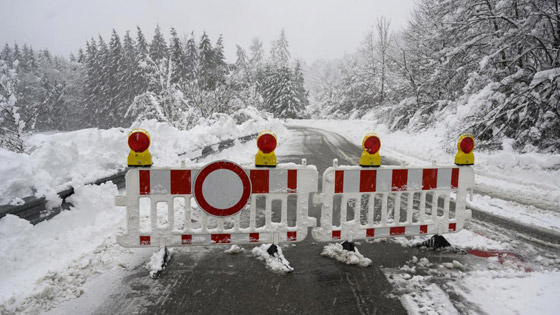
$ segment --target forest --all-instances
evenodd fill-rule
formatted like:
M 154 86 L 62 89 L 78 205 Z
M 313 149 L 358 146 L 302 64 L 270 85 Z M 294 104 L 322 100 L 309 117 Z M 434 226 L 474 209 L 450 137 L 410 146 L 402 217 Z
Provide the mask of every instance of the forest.
M 415 131 L 442 127 L 452 137 L 462 132 L 473 133 L 480 149 L 500 149 L 504 139 L 512 139 L 516 151 L 560 152 L 560 17 L 559 0 L 418 0 L 404 29 L 393 29 L 389 18 L 372 16 L 373 27 L 366 32 L 359 48 L 339 59 L 305 62 L 291 58 L 286 34 L 282 31 L 269 52 L 265 53 L 262 42 L 256 37 L 247 49 L 237 46 L 235 62 L 226 63 L 222 36 L 212 41 L 204 31 L 200 36 L 171 28 L 166 37 L 158 26 L 150 42 L 139 28 L 120 35 L 115 29 L 108 40 L 98 36 L 86 41 L 84 48 L 67 57 L 52 55 L 47 49 L 36 51 L 27 44 L 6 43 L 0 53 L 0 146 L 22 153 L 25 135 L 34 131 L 71 130 L 89 127 L 105 128 L 130 125 L 134 121 L 153 118 L 186 130 L 195 125 L 200 117 L 229 113 L 249 105 L 280 118 L 357 119 L 374 117 L 379 121 L 389 124 L 391 130 Z
M 467 1 L 445 0 L 422 0 L 417 2 L 405 30 L 392 30 L 389 19 L 381 17 L 365 35 L 359 50 L 336 61 L 315 61 L 305 75 L 312 99 L 309 111 L 314 117 L 359 118 L 368 112 L 389 122 L 391 130 L 405 129 L 411 132 L 444 124 L 451 138 L 464 131 L 473 133 L 481 149 L 498 149 L 504 138 L 514 139 L 514 149 L 524 151 L 560 152 L 560 13 L 558 0 L 485 0 Z
M 199 118 L 219 114 L 228 114 L 245 107 L 252 106 L 268 112 L 280 118 L 303 118 L 309 98 L 304 87 L 302 67 L 299 62 L 291 60 L 287 39 L 283 31 L 273 45 L 269 56 L 264 52 L 262 42 L 255 37 L 248 51 L 237 45 L 237 58 L 234 64 L 226 64 L 222 36 L 214 43 L 205 32 L 198 39 L 194 33 L 181 37 L 173 27 L 167 40 L 158 25 L 150 42 L 146 38 L 139 26 L 134 37 L 128 30 L 122 40 L 115 29 L 108 42 L 101 36 L 89 40 L 82 49 L 66 58 L 62 56 L 54 56 L 46 49 L 35 52 L 29 45 L 6 44 L 0 53 L 1 84 L 0 103 L 2 128 L 0 134 L 2 146 L 15 151 L 24 152 L 24 134 L 35 131 L 72 130 L 90 127 L 107 128 L 120 126 L 127 127 L 136 120 L 153 119 L 169 123 L 181 129 L 188 129 L 195 125 Z

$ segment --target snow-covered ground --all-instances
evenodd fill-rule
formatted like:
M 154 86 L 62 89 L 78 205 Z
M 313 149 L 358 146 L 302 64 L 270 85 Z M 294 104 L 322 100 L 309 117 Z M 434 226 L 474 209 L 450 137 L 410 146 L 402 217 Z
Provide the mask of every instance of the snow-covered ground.
M 26 196 L 36 189 L 38 193 L 56 190 L 70 183 L 75 189 L 75 193 L 67 200 L 74 205 L 69 211 L 63 211 L 52 219 L 33 226 L 27 221 L 12 215 L 0 219 L 0 314 L 37 313 L 47 311 L 59 303 L 84 295 L 87 284 L 111 273 L 111 282 L 123 276 L 129 271 L 150 260 L 153 249 L 126 249 L 116 244 L 116 235 L 126 225 L 124 208 L 114 207 L 114 197 L 120 193 L 114 184 L 108 183 L 97 186 L 84 184 L 124 168 L 128 151 L 126 130 L 120 128 L 107 130 L 89 129 L 72 132 L 33 136 L 30 140 L 38 147 L 30 154 L 15 154 L 4 151 L 0 153 L 7 157 L 0 167 L 1 177 L 8 179 L 0 183 L 1 195 L 5 200 Z M 279 137 L 279 148 L 287 131 L 280 120 L 264 118 L 253 111 L 246 111 L 244 121 L 237 126 L 235 119 L 226 117 L 203 122 L 198 126 L 188 131 L 181 131 L 165 124 L 149 121 L 139 126 L 150 131 L 152 142 L 150 149 L 155 165 L 179 165 L 181 158 L 191 164 L 189 157 L 197 157 L 205 145 L 269 129 L 275 131 Z M 206 158 L 197 163 L 203 164 L 211 160 L 224 158 L 243 164 L 252 164 L 256 150 L 256 140 L 242 144 L 237 142 L 233 148 Z M 181 152 L 189 152 L 186 156 L 178 157 Z

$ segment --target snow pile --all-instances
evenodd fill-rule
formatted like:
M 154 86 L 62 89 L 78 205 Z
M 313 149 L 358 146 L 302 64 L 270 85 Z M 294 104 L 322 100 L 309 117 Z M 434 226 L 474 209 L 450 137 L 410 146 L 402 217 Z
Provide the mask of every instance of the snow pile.
M 68 200 L 75 205 L 71 210 L 62 212 L 52 219 L 33 226 L 29 222 L 12 215 L 8 215 L 0 220 L 0 294 L 0 313 L 6 314 L 48 309 L 60 302 L 81 296 L 83 284 L 92 276 L 114 268 L 121 269 L 137 263 L 128 261 L 134 259 L 130 251 L 115 244 L 115 235 L 119 227 L 124 225 L 125 210 L 113 207 L 114 196 L 119 192 L 114 184 L 108 183 L 98 186 L 84 186 L 76 189 L 75 194 Z
M 355 246 L 355 251 L 351 251 L 345 250 L 341 244 L 337 243 L 333 243 L 325 246 L 321 254 L 323 256 L 333 258 L 340 262 L 350 265 L 358 265 L 362 267 L 369 267 L 372 263 L 371 259 L 364 257 L 358 250 Z
M 244 251 L 244 249 L 239 246 L 234 244 L 228 249 L 224 251 L 224 253 L 229 254 L 238 254 Z
M 494 240 L 466 229 L 464 229 L 456 233 L 445 234 L 444 236 L 454 247 L 463 249 L 486 250 L 508 250 L 512 248 L 506 241 L 502 242 L 498 240 Z M 395 237 L 393 240 L 405 247 L 417 247 L 425 241 L 432 237 L 430 236 L 417 236 L 413 237 Z
M 151 257 L 149 262 L 147 263 L 146 267 L 149 271 L 150 276 L 153 278 L 157 278 L 161 272 L 165 269 L 166 264 L 168 263 L 171 258 L 172 254 L 172 249 L 162 248 L 160 250 L 153 253 Z
M 30 196 L 47 196 L 47 199 L 53 201 L 52 207 L 61 202 L 55 193 L 71 186 L 75 188 L 103 177 L 109 176 L 125 168 L 128 152 L 127 137 L 130 129 L 116 128 L 105 130 L 91 128 L 75 131 L 50 134 L 35 134 L 26 141 L 35 149 L 28 153 L 14 153 L 0 148 L 0 179 L 0 204 L 7 204 L 15 199 Z M 200 121 L 198 125 L 189 130 L 180 130 L 165 123 L 149 120 L 133 126 L 133 128 L 144 128 L 150 132 L 152 142 L 150 148 L 155 165 L 177 165 L 182 160 L 188 160 L 200 156 L 202 149 L 207 146 L 222 141 L 252 134 L 268 129 L 278 134 L 280 143 L 287 130 L 281 121 L 260 114 L 256 109 L 246 108 L 231 116 L 217 115 Z M 252 140 L 250 155 L 254 155 L 255 144 Z M 240 155 L 232 157 L 233 160 L 240 159 Z M 250 153 L 242 150 L 243 155 Z
M 271 244 L 263 244 L 263 245 L 253 248 L 252 253 L 253 256 L 262 261 L 265 262 L 266 268 L 270 270 L 275 273 L 281 274 L 285 274 L 293 271 L 294 270 L 284 256 L 281 247 L 277 245 L 277 252 L 272 256 L 268 253 L 268 249 L 273 245 Z

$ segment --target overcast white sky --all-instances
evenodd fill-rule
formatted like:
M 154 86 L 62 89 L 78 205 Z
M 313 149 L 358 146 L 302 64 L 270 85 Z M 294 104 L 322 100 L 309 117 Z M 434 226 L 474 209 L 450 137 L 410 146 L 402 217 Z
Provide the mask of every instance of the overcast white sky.
M 158 22 L 167 37 L 170 27 L 174 26 L 180 34 L 194 32 L 199 37 L 205 30 L 214 42 L 219 34 L 223 34 L 228 61 L 235 61 L 235 43 L 247 48 L 255 36 L 264 41 L 267 51 L 271 41 L 277 38 L 282 28 L 285 29 L 292 56 L 310 62 L 316 59 L 329 59 L 341 57 L 346 52 L 353 52 L 360 42 L 365 31 L 375 23 L 376 18 L 383 15 L 391 19 L 394 29 L 405 27 L 408 15 L 412 8 L 414 0 L 224 0 L 175 1 L 118 0 L 50 0 L 46 1 L 0 0 L 0 43 L 29 43 L 36 49 L 47 48 L 55 53 L 66 55 L 84 46 L 87 39 L 100 33 L 107 41 L 114 27 L 122 37 L 126 29 L 135 30 L 137 25 L 142 28 L 147 38 L 151 38 L 153 30 Z

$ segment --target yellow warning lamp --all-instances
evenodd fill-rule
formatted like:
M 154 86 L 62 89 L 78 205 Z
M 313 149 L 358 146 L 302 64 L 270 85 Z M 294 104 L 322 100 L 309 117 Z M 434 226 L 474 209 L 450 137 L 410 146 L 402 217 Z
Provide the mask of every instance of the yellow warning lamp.
M 128 140 L 128 144 L 131 150 L 128 156 L 128 167 L 148 167 L 152 165 L 152 158 L 151 154 L 148 149 L 150 145 L 151 140 L 149 134 L 146 130 L 142 129 L 133 129 L 129 134 Z
M 458 140 L 457 145 L 458 151 L 455 157 L 455 165 L 474 165 L 474 156 L 473 152 L 474 146 L 474 140 L 472 134 L 465 133 L 460 136 Z
M 373 133 L 369 133 L 363 138 L 362 145 L 363 151 L 359 162 L 361 167 L 379 167 L 381 163 L 381 158 L 379 152 L 381 146 L 381 142 L 377 134 Z
M 275 134 L 271 131 L 262 131 L 257 138 L 257 143 L 258 151 L 255 157 L 255 167 L 276 167 L 277 161 L 274 151 L 277 145 L 277 140 Z

